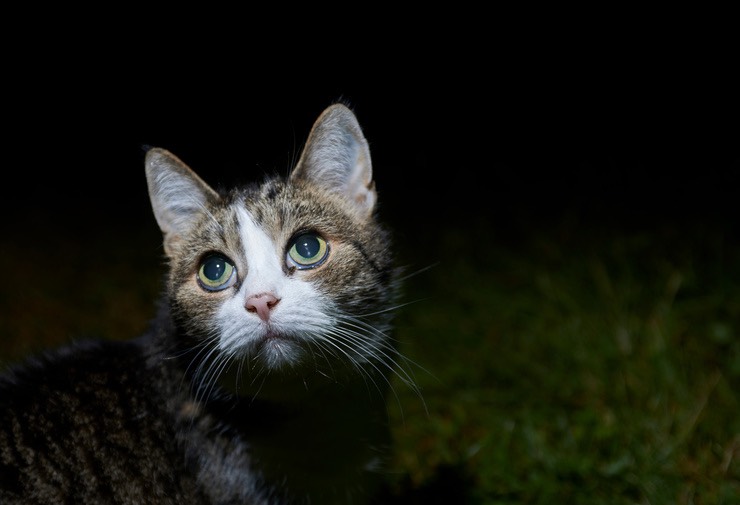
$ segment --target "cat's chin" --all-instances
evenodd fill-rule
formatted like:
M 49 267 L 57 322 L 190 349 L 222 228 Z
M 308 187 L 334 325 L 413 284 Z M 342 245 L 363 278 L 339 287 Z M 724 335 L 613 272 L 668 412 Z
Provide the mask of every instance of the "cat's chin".
M 228 336 L 222 337 L 219 343 L 220 351 L 235 360 L 242 361 L 247 369 L 276 371 L 282 368 L 298 366 L 306 355 L 307 345 L 301 335 L 285 331 L 273 325 L 262 325 L 258 327 L 245 327 L 243 331 L 229 332 Z
M 289 335 L 271 330 L 267 330 L 254 344 L 255 348 L 252 353 L 253 359 L 260 362 L 270 370 L 277 370 L 286 367 L 294 367 L 300 364 L 305 351 L 303 345 L 293 337 Z

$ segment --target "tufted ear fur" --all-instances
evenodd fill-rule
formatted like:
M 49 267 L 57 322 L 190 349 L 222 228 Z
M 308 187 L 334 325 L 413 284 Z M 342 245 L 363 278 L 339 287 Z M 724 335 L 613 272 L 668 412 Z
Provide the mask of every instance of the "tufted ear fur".
M 367 217 L 372 213 L 376 200 L 376 193 L 372 173 L 372 168 L 369 147 L 354 113 L 343 104 L 336 104 L 327 108 L 319 117 L 314 124 L 296 168 L 290 176 L 294 179 L 306 179 L 346 198 L 354 207 L 360 216 Z
M 146 153 L 145 164 L 149 195 L 156 220 L 164 236 L 164 243 L 165 253 L 170 256 L 176 243 L 181 237 L 205 211 L 208 202 L 219 200 L 218 194 L 212 189 L 180 159 L 166 150 L 158 148 L 152 148 Z

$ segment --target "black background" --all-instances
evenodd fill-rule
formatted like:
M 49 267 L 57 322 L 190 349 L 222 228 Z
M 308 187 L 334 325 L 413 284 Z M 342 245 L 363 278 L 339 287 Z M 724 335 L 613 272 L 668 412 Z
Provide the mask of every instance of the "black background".
M 673 229 L 724 228 L 723 237 L 737 241 L 740 222 L 737 200 L 740 170 L 736 26 L 729 32 L 708 22 L 699 33 L 691 12 L 681 23 L 663 13 L 645 21 L 644 12 L 630 13 L 607 29 L 603 17 L 579 11 L 568 25 L 545 14 L 535 26 L 528 12 L 515 23 L 495 14 L 470 13 L 475 23 L 451 18 L 407 20 L 394 30 L 368 19 L 369 29 L 359 29 L 357 19 L 341 11 L 339 22 L 306 23 L 306 32 L 288 37 L 288 25 L 254 35 L 263 19 L 226 12 L 186 25 L 137 10 L 135 24 L 124 19 L 108 34 L 115 17 L 87 12 L 93 31 L 36 13 L 30 19 L 55 24 L 55 31 L 24 32 L 11 15 L 6 22 L 17 29 L 7 42 L 2 67 L 2 181 L 0 185 L 3 234 L 0 247 L 26 248 L 36 264 L 24 284 L 5 283 L 0 298 L 13 299 L 18 292 L 46 291 L 65 304 L 105 313 L 105 303 L 79 302 L 75 292 L 97 284 L 58 273 L 64 269 L 98 268 L 103 260 L 69 262 L 70 254 L 110 255 L 112 265 L 130 260 L 132 247 L 161 262 L 160 240 L 147 195 L 143 163 L 145 145 L 164 147 L 174 152 L 214 187 L 258 180 L 266 173 L 289 173 L 314 121 L 327 105 L 341 99 L 354 109 L 370 144 L 382 218 L 390 222 L 415 269 L 450 259 L 438 257 L 438 241 L 463 234 L 462 245 L 476 269 L 487 269 L 486 248 L 505 240 L 533 236 L 566 223 L 580 232 Z M 35 313 L 29 302 L 27 320 L 44 328 L 58 324 L 42 307 Z M 149 317 L 125 308 L 121 318 Z M 229 41 L 206 33 L 206 29 L 232 36 Z M 122 256 L 110 251 L 120 237 Z M 92 272 L 96 280 L 109 277 L 103 270 Z M 238 27 L 218 24 L 232 16 Z M 60 338 L 72 337 L 61 322 Z M 82 243 L 82 250 L 67 247 L 67 243 Z M 6 322 L 20 314 L 5 312 Z M 474 251 L 479 236 L 484 250 Z M 99 247 L 89 246 L 104 235 Z M 422 24 L 426 33 L 412 32 Z
M 524 34 L 478 38 L 464 42 L 411 43 L 377 52 L 359 49 L 347 52 L 313 41 L 284 55 L 263 55 L 246 41 L 232 43 L 228 52 L 174 39 L 170 51 L 104 47 L 96 54 L 94 39 L 47 45 L 38 54 L 15 56 L 5 69 L 3 211 L 8 230 L 41 237 L 48 230 L 93 234 L 103 226 L 151 226 L 152 222 L 143 169 L 143 145 L 160 146 L 172 150 L 214 187 L 259 179 L 264 173 L 287 173 L 297 158 L 313 121 L 328 104 L 341 100 L 353 107 L 370 143 L 383 214 L 403 230 L 428 230 L 435 226 L 453 226 L 475 234 L 501 229 L 527 231 L 568 217 L 603 226 L 630 227 L 650 222 L 721 221 L 734 229 L 738 218 L 735 201 L 739 181 L 737 94 L 733 59 L 717 53 L 712 44 L 698 46 L 669 39 L 626 47 L 631 34 L 614 32 L 603 40 L 592 40 L 597 27 L 588 35 L 562 37 L 551 31 L 526 46 Z

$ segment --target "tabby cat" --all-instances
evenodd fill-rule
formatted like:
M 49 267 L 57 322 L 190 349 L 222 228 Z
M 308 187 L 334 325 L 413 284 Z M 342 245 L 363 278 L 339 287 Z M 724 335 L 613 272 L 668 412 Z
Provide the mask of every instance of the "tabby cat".
M 148 332 L 135 340 L 80 342 L 34 358 L 0 375 L 0 503 L 137 504 L 207 504 L 368 503 L 378 479 L 389 440 L 385 402 L 391 374 L 410 381 L 389 334 L 398 281 L 387 232 L 376 220 L 376 194 L 368 145 L 353 112 L 341 103 L 328 107 L 315 122 L 297 165 L 288 178 L 268 177 L 262 183 L 218 193 L 173 154 L 158 147 L 148 150 L 144 165 L 153 212 L 164 238 L 164 249 L 169 265 L 164 300 Z

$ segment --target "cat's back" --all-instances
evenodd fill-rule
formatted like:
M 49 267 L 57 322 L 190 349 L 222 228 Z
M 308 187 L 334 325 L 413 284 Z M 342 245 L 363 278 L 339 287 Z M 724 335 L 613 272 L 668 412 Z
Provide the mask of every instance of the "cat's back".
M 33 359 L 0 375 L 0 503 L 190 503 L 196 494 L 191 484 L 181 477 L 187 473 L 179 471 L 184 463 L 178 455 L 165 409 L 166 393 L 157 386 L 162 379 L 145 366 L 146 358 L 142 345 L 137 341 L 127 342 L 97 342 L 74 345 Z

